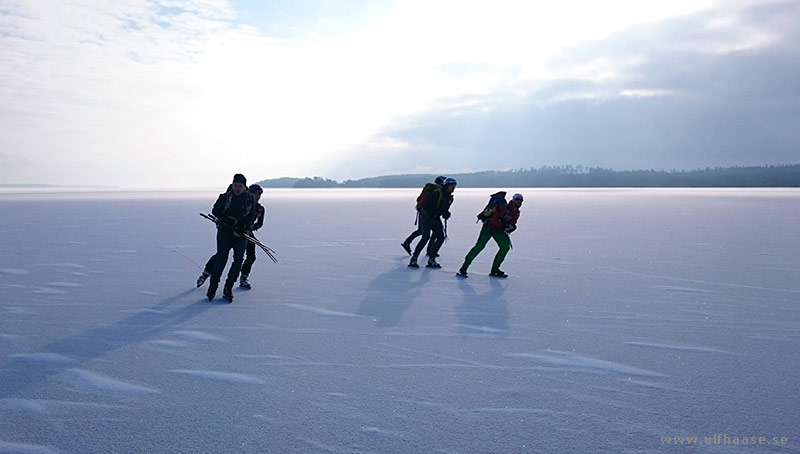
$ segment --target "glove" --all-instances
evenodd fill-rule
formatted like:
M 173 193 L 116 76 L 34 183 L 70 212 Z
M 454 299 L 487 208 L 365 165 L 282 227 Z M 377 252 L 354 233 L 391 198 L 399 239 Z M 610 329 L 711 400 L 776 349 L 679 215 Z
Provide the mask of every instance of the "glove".
M 509 234 L 516 230 L 517 226 L 513 224 L 506 224 L 504 227 L 504 231 Z
M 442 214 L 443 219 L 447 220 L 451 217 L 451 213 L 450 212 L 446 212 Z

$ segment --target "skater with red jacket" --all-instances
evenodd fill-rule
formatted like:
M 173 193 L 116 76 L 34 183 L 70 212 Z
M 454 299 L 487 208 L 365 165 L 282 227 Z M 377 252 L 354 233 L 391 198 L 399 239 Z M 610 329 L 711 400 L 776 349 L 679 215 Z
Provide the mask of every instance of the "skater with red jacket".
M 517 193 L 512 198 L 511 203 L 507 203 L 505 199 L 506 192 L 501 191 L 492 195 L 486 208 L 478 215 L 478 219 L 483 221 L 483 225 L 476 243 L 466 256 L 463 264 L 456 274 L 461 277 L 468 277 L 467 270 L 471 263 L 484 248 L 490 239 L 494 239 L 499 246 L 499 250 L 493 260 L 490 276 L 504 278 L 509 276 L 499 268 L 511 247 L 511 242 L 509 234 L 515 230 L 520 213 L 520 209 L 524 200 L 522 194 Z

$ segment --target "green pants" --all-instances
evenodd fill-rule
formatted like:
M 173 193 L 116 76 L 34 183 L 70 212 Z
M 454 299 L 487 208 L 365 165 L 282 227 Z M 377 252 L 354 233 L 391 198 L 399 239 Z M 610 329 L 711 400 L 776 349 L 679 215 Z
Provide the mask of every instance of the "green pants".
M 462 266 L 464 268 L 468 268 L 472 262 L 477 256 L 484 249 L 490 238 L 493 238 L 500 248 L 495 256 L 492 266 L 492 270 L 496 270 L 501 265 L 510 249 L 511 245 L 510 237 L 507 233 L 500 231 L 494 231 L 485 226 L 481 230 L 476 244 L 468 253 Z

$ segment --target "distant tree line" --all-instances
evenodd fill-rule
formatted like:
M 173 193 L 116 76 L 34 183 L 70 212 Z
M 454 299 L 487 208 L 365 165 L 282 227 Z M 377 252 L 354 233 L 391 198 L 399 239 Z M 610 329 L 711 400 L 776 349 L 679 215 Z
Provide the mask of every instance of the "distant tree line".
M 501 171 L 489 171 L 446 175 L 457 178 L 460 187 L 526 187 L 559 188 L 582 187 L 590 188 L 613 187 L 800 187 L 800 164 L 787 165 L 718 167 L 692 170 L 634 170 L 616 171 L 599 167 L 565 166 L 544 166 L 536 168 Z M 259 183 L 265 187 L 320 188 L 393 188 L 420 187 L 435 178 L 436 174 L 412 174 L 383 176 L 340 182 L 321 177 L 307 178 L 283 178 L 272 180 L 265 180 Z

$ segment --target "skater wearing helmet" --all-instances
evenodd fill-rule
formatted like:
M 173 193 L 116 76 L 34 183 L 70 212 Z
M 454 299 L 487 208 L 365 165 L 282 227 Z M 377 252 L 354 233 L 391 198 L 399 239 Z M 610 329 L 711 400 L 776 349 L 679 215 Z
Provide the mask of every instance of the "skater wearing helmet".
M 423 235 L 422 228 L 422 224 L 419 219 L 422 206 L 424 205 L 430 195 L 436 190 L 442 187 L 446 178 L 445 176 L 438 176 L 434 181 L 434 183 L 426 183 L 416 200 L 416 211 L 417 211 L 415 223 L 418 226 L 416 230 L 409 235 L 401 244 L 404 250 L 410 255 L 412 255 L 411 246 L 412 241 L 419 236 Z
M 493 238 L 500 248 L 495 256 L 490 273 L 491 276 L 504 278 L 509 276 L 499 268 L 511 247 L 510 233 L 514 231 L 520 214 L 520 209 L 524 200 L 522 194 L 517 193 L 512 198 L 511 204 L 505 202 L 505 192 L 501 191 L 491 196 L 489 205 L 477 216 L 483 223 L 477 242 L 468 253 L 457 275 L 461 277 L 468 277 L 467 270 L 472 262 L 485 247 L 490 238 Z
M 431 244 L 427 251 L 428 257 L 426 266 L 432 268 L 439 268 L 442 266 L 436 262 L 436 258 L 445 238 L 444 228 L 442 223 L 442 219 L 447 220 L 451 216 L 449 208 L 453 201 L 452 195 L 457 183 L 456 178 L 447 178 L 444 182 L 443 186 L 432 193 L 425 202 L 420 211 L 419 221 L 421 226 L 422 237 L 415 249 L 409 263 L 408 267 L 418 268 L 418 258 L 422 250 L 431 239 Z
M 256 260 L 256 244 L 248 240 L 246 247 L 246 256 L 241 269 L 241 274 L 239 282 L 239 286 L 248 290 L 252 288 L 248 280 L 249 275 L 253 265 Z M 262 186 L 254 184 L 248 188 L 254 199 L 257 213 L 255 223 L 249 228 L 250 232 L 256 231 L 263 226 L 265 209 L 259 202 L 263 192 Z

